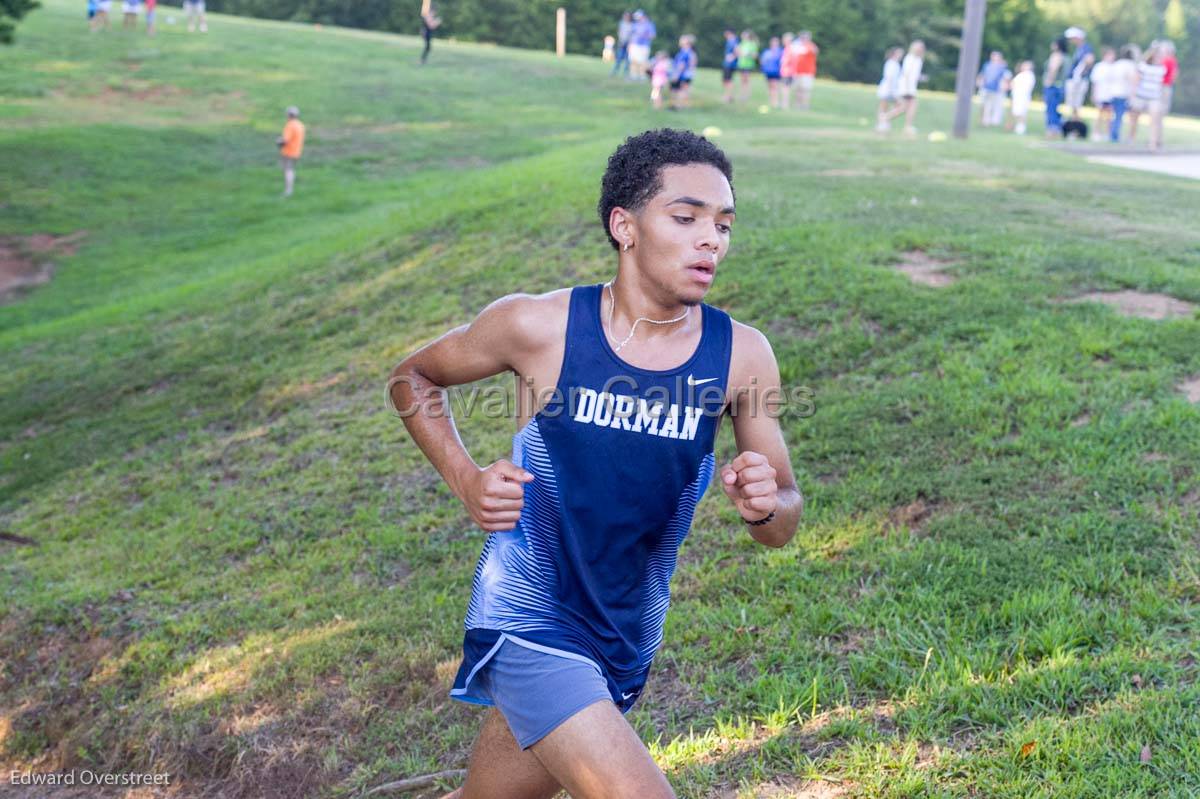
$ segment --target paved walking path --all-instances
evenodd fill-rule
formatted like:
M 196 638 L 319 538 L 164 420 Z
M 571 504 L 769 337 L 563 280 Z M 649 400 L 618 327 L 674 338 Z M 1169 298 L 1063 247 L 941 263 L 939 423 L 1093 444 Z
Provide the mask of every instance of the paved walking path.
M 1146 153 L 1142 154 L 1096 155 L 1086 156 L 1089 162 L 1166 174 L 1174 176 L 1200 180 L 1200 153 L 1183 153 L 1153 154 Z

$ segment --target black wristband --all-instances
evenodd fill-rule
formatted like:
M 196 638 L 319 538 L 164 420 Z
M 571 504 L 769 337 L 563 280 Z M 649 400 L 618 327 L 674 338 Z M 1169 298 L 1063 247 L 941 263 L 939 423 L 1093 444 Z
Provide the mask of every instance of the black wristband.
M 756 526 L 763 525 L 769 523 L 775 516 L 775 511 L 771 511 L 766 517 L 756 521 L 752 521 L 744 519 L 743 520 L 747 525 Z

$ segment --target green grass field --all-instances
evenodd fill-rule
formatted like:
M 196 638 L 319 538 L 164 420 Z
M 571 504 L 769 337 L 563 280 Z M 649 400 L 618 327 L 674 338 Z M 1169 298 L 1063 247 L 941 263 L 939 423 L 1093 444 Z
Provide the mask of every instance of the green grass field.
M 739 223 L 709 301 L 768 333 L 787 385 L 811 387 L 816 413 L 782 420 L 808 510 L 794 543 L 775 551 L 754 544 L 717 488 L 704 499 L 681 555 L 664 645 L 632 721 L 682 797 L 1188 797 L 1200 795 L 1200 410 L 1177 387 L 1200 372 L 1200 317 L 1130 319 L 1101 304 L 1058 302 L 1091 291 L 1140 290 L 1200 303 L 1199 182 L 1093 165 L 1031 137 L 977 131 L 969 141 L 879 140 L 872 132 L 874 88 L 819 83 L 812 113 L 767 113 L 720 105 L 718 75 L 702 73 L 694 111 L 654 114 L 639 87 L 608 79 L 600 61 L 437 41 L 429 66 L 416 67 L 417 39 L 214 17 L 205 37 L 163 23 L 161 35 L 88 34 L 80 3 L 46 0 L 0 53 L 0 238 L 79 234 L 50 283 L 0 308 L 0 530 L 36 543 L 0 542 L 0 785 L 10 770 L 170 771 L 185 795 L 349 797 L 389 780 L 464 766 L 481 713 L 448 700 L 472 572 L 483 537 L 383 404 L 385 375 L 405 354 L 504 294 L 607 279 L 615 264 L 594 211 L 604 160 L 624 136 L 654 126 L 716 127 L 735 168 Z M 299 104 L 310 132 L 295 197 L 283 201 L 273 142 L 290 103 Z M 458 419 L 465 442 L 480 463 L 508 456 L 514 420 L 475 414 Z M 952 286 L 917 286 L 893 267 L 904 256 L 942 261 Z M 949 129 L 950 98 L 929 95 L 917 121 L 923 132 Z M 1168 143 L 1200 143 L 1200 124 L 1171 123 Z M 733 452 L 727 429 L 717 457 Z

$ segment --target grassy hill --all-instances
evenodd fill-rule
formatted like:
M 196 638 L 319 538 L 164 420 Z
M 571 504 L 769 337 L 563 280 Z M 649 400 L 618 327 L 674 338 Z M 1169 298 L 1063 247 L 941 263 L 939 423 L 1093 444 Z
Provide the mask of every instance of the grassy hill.
M 813 112 L 757 114 L 765 86 L 748 109 L 720 106 L 717 74 L 701 74 L 696 110 L 654 114 L 639 87 L 608 79 L 599 61 L 438 41 L 425 69 L 413 38 L 214 17 L 206 37 L 163 22 L 161 35 L 87 33 L 81 3 L 46 0 L 0 57 L 0 249 L 56 264 L 53 279 L 0 311 L 0 531 L 35 543 L 0 542 L 0 769 L 169 770 L 185 796 L 349 796 L 388 780 L 463 766 L 481 714 L 448 700 L 474 562 L 484 539 L 382 403 L 385 374 L 405 354 L 505 293 L 604 280 L 615 266 L 593 208 L 605 159 L 624 136 L 654 126 L 716 127 L 735 166 L 739 216 L 733 247 L 709 300 L 769 334 L 787 385 L 810 387 L 816 413 L 783 419 L 808 511 L 795 543 L 779 551 L 755 546 L 717 490 L 704 499 L 681 555 L 664 645 L 632 720 L 682 796 L 1184 797 L 1199 794 L 1200 411 L 1177 387 L 1200 372 L 1200 320 L 1194 311 L 1165 321 L 1126 317 L 1097 302 L 1064 303 L 1087 292 L 1140 291 L 1200 304 L 1199 183 L 1096 165 L 1030 138 L 978 131 L 965 143 L 875 137 L 872 88 L 818 83 Z M 295 197 L 284 201 L 272 142 L 293 102 L 310 128 Z M 513 419 L 459 415 L 463 438 L 481 463 L 508 455 Z M 950 98 L 927 96 L 918 123 L 925 132 L 949 127 Z M 895 267 L 906 264 L 954 279 L 948 286 L 917 285 Z M 1200 142 L 1200 126 L 1171 125 L 1168 142 Z M 733 452 L 726 430 L 717 457 Z

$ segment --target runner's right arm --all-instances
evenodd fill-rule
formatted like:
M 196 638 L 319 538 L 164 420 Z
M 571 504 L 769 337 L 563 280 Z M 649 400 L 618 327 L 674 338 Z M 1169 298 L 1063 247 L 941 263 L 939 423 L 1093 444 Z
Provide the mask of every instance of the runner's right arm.
M 534 475 L 503 458 L 481 469 L 464 447 L 451 415 L 447 388 L 479 380 L 507 371 L 517 371 L 517 362 L 539 348 L 546 333 L 532 312 L 537 300 L 527 295 L 511 295 L 492 302 L 471 323 L 457 327 L 409 355 L 392 372 L 388 385 L 388 400 L 403 419 L 409 434 L 462 502 L 476 523 L 487 531 L 512 530 L 523 506 L 523 484 L 532 480 Z

